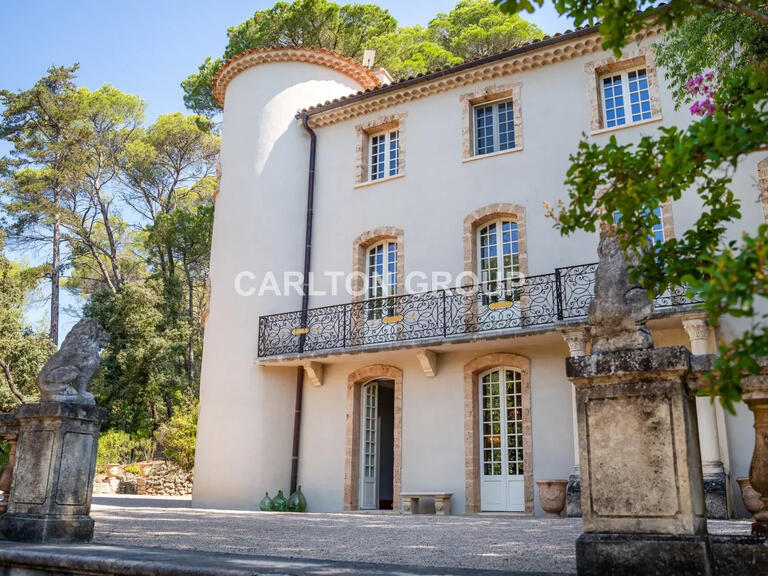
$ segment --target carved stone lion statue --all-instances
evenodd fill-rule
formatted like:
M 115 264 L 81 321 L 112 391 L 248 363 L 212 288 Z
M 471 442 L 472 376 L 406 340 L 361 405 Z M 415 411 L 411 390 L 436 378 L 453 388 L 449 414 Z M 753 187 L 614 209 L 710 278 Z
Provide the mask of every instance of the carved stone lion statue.
M 590 330 L 592 337 L 592 353 L 653 347 L 652 335 L 646 324 L 654 309 L 654 305 L 643 288 L 630 282 L 628 266 L 613 230 L 607 226 L 601 225 L 598 251 L 599 261 L 595 281 L 595 297 L 591 303 L 589 312 Z
M 109 335 L 95 319 L 82 319 L 72 328 L 59 349 L 44 365 L 38 377 L 37 383 L 43 401 L 65 402 L 94 405 L 94 396 L 87 391 L 87 387 L 101 363 L 100 351 L 105 347 L 109 339 Z

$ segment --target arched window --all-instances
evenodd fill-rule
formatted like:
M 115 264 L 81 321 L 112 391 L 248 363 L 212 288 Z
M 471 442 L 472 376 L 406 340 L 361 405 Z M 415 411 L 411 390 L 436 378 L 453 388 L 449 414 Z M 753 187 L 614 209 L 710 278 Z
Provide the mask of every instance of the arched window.
M 368 310 L 368 319 L 379 319 L 385 316 L 394 316 L 394 301 L 393 297 L 397 295 L 398 273 L 398 259 L 397 242 L 393 240 L 387 240 L 373 245 L 368 248 L 366 262 L 366 296 L 368 300 L 373 300 L 370 304 Z
M 514 284 L 519 278 L 520 273 L 518 224 L 512 219 L 499 219 L 480 226 L 477 230 L 478 264 L 477 274 L 487 303 L 515 298 Z

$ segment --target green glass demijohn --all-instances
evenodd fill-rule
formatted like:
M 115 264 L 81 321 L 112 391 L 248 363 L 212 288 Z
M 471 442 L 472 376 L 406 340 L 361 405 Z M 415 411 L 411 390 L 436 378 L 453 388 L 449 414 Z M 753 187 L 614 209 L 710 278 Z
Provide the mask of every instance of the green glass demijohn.
M 298 486 L 297 490 L 291 495 L 288 501 L 288 507 L 289 511 L 298 512 L 306 512 L 307 508 L 307 503 L 306 499 L 301 490 L 301 486 Z
M 282 490 L 279 490 L 277 496 L 272 500 L 271 509 L 273 511 L 283 512 L 288 511 L 288 500 L 284 496 Z
M 259 504 L 259 509 L 262 511 L 271 511 L 272 507 L 272 500 L 269 496 L 268 491 L 267 493 L 266 491 L 264 499 L 263 497 Z

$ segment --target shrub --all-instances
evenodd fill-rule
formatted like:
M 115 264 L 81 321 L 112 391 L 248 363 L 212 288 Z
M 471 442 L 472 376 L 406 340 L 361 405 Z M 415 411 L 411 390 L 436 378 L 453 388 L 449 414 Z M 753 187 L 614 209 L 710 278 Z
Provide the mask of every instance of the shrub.
M 196 401 L 186 406 L 180 406 L 169 422 L 161 426 L 157 435 L 159 443 L 163 448 L 166 459 L 187 471 L 191 471 L 194 467 L 195 447 L 197 427 L 198 405 Z
M 97 466 L 99 470 L 104 470 L 108 464 L 125 464 L 130 462 L 132 451 L 134 447 L 134 441 L 132 441 L 129 434 L 125 432 L 116 430 L 110 430 L 100 435 L 97 457 Z
M 151 438 L 143 438 L 135 441 L 134 455 L 134 460 L 145 461 L 154 459 L 157 448 L 156 442 Z
M 136 464 L 131 464 L 124 467 L 124 472 L 136 475 L 136 476 L 140 476 L 141 474 L 141 468 Z

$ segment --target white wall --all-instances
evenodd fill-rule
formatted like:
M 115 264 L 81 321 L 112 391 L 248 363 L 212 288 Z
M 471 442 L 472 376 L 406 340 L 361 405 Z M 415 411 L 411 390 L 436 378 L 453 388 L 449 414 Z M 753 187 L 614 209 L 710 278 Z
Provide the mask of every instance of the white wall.
M 487 342 L 440 354 L 438 358 L 438 374 L 433 378 L 425 377 L 413 351 L 399 351 L 377 354 L 375 358 L 364 358 L 327 365 L 322 387 L 305 386 L 302 427 L 299 478 L 311 511 L 340 511 L 343 506 L 344 466 L 347 376 L 359 368 L 374 363 L 391 365 L 403 370 L 402 491 L 453 491 L 452 510 L 461 515 L 465 510 L 465 476 L 463 366 L 478 356 L 494 352 L 511 352 L 531 359 L 531 406 L 534 479 L 567 478 L 573 465 L 573 446 L 570 384 L 565 375 L 566 344 L 558 336 L 544 338 L 535 343 L 521 339 L 510 342 Z M 536 513 L 541 514 L 536 491 L 535 496 Z
M 468 87 L 459 88 L 319 129 L 312 268 L 318 289 L 331 288 L 322 272 L 352 270 L 353 238 L 380 225 L 404 228 L 404 271 L 448 271 L 456 274 L 463 270 L 462 226 L 465 215 L 489 203 L 508 202 L 526 207 L 529 274 L 549 273 L 556 267 L 596 261 L 597 235 L 580 232 L 565 240 L 553 228 L 541 204 L 567 198 L 563 182 L 569 164 L 568 157 L 591 124 L 585 63 L 608 55 L 597 53 Z M 255 368 L 258 316 L 299 309 L 299 296 L 240 298 L 233 293 L 234 274 L 244 269 L 257 273 L 302 270 L 308 142 L 294 118 L 295 110 L 359 90 L 347 77 L 315 65 L 286 63 L 257 66 L 238 75 L 229 86 L 224 116 L 221 191 L 216 208 L 212 256 L 213 295 L 205 339 L 194 503 L 254 507 L 267 489 L 288 488 L 295 368 Z M 302 429 L 300 480 L 313 510 L 341 510 L 343 495 L 346 376 L 358 367 L 381 361 L 403 368 L 403 489 L 444 489 L 456 492 L 455 507 L 461 513 L 464 502 L 462 365 L 472 357 L 497 349 L 531 357 L 534 479 L 568 476 L 573 463 L 570 393 L 563 368 L 566 346 L 536 347 L 525 339 L 485 345 L 481 351 L 441 353 L 438 377 L 425 379 L 411 351 L 330 361 L 325 367 L 325 385 L 319 388 L 306 385 Z M 462 116 L 460 96 L 486 86 L 521 82 L 523 151 L 462 163 Z M 405 135 L 406 175 L 401 178 L 355 189 L 355 126 L 389 114 L 407 112 Z M 732 238 L 763 221 L 756 199 L 756 157 L 749 157 L 733 180 L 745 203 L 744 218 L 730 229 Z M 737 416 L 728 416 L 733 477 L 746 474 L 751 448 L 751 415 L 740 407 Z M 686 109 L 676 111 L 670 92 L 661 90 L 663 121 L 611 132 L 621 143 L 634 141 L 664 125 L 686 125 L 691 119 Z M 701 209 L 695 193 L 687 193 L 673 208 L 677 235 L 691 225 Z M 310 307 L 350 301 L 344 294 L 311 298 Z M 731 339 L 739 326 L 726 321 L 720 334 Z M 594 142 L 606 142 L 610 134 L 593 137 Z
M 216 207 L 212 248 L 210 313 L 206 325 L 202 369 L 201 397 L 193 501 L 200 506 L 255 507 L 266 491 L 289 488 L 296 370 L 255 367 L 259 315 L 300 308 L 300 296 L 241 297 L 235 293 L 234 278 L 242 271 L 252 271 L 260 281 L 265 271 L 303 270 L 303 262 L 309 139 L 294 119 L 298 109 L 360 89 L 349 77 L 324 67 L 303 63 L 290 62 L 278 64 L 265 64 L 248 69 L 234 78 L 228 88 L 222 130 L 221 185 Z

